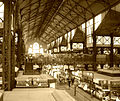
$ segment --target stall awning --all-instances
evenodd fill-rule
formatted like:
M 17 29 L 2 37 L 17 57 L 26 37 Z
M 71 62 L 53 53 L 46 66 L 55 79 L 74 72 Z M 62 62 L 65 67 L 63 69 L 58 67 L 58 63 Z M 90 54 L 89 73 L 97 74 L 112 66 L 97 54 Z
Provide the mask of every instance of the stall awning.
M 84 32 L 78 28 L 77 28 L 75 32 L 75 34 L 72 40 L 71 39 L 71 43 L 83 43 L 85 40 L 84 36 Z
M 49 45 L 48 50 L 51 50 L 52 49 L 52 45 L 50 43 L 50 47 Z
M 108 13 L 107 13 L 99 26 L 96 31 L 95 31 L 97 36 L 110 36 L 110 34 L 113 34 L 115 36 L 120 36 L 120 31 L 118 31 L 118 30 L 120 26 L 120 12 L 113 10 L 109 10 Z
M 62 42 L 61 40 L 60 46 L 67 46 L 67 41 L 64 36 L 62 38 Z
M 53 48 L 57 48 L 58 46 L 56 42 L 56 40 L 53 47 Z

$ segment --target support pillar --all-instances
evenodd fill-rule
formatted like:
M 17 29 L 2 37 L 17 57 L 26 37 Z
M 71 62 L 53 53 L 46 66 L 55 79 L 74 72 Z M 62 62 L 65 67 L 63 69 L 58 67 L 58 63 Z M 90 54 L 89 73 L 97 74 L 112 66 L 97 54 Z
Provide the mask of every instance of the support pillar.
M 12 4 L 11 0 L 4 0 L 4 9 L 5 7 L 4 12 L 4 27 L 3 42 L 3 52 L 2 50 L 3 58 L 3 66 L 2 79 L 3 83 L 2 86 L 4 90 L 6 90 L 10 91 L 12 88 L 12 83 L 11 85 L 12 79 L 11 79 L 12 77 L 12 73 L 11 75 L 12 69 L 12 64 L 11 60 L 12 62 L 11 57 L 12 59 L 11 50 L 11 42 L 12 38 L 11 29 L 11 18 L 12 8 Z
M 110 38 L 111 36 L 111 41 L 110 54 L 110 67 L 113 67 L 113 60 L 114 62 L 113 57 L 113 34 L 111 32 Z
M 85 23 L 85 35 L 84 44 L 84 48 L 83 52 L 84 54 L 88 54 L 87 43 L 87 20 Z M 88 64 L 85 64 L 85 69 L 88 70 Z
M 16 15 L 17 17 L 16 13 L 16 3 L 14 3 L 13 6 L 15 6 L 15 8 L 12 13 L 13 13 L 13 29 L 14 27 L 13 33 L 11 45 L 12 51 L 11 49 L 12 54 L 11 52 L 12 59 L 11 57 L 12 62 L 11 66 L 12 64 L 12 73 L 11 71 L 12 77 L 12 81 L 11 85 L 12 83 L 12 88 L 16 87 L 15 86 L 15 61 L 16 63 L 15 58 L 15 41 L 16 27 Z
M 83 53 L 86 54 L 88 53 L 87 46 L 87 22 L 85 22 L 85 29 L 84 42 L 84 46 Z
M 95 18 L 93 16 L 93 70 L 96 71 L 96 58 L 97 52 L 96 43 L 96 39 L 95 26 Z
M 21 43 L 22 39 L 22 34 L 20 29 L 18 29 L 17 34 L 18 32 L 18 37 L 17 50 L 18 50 L 17 53 L 17 60 L 18 68 L 21 68 L 21 61 L 22 57 L 21 59 L 22 49 L 21 51 L 22 47 Z
M 11 79 L 12 83 L 11 81 L 12 89 L 15 87 L 15 32 L 12 38 L 11 45 L 12 50 L 11 51 L 11 69 L 12 67 L 11 74 Z
M 101 54 L 104 54 L 104 50 L 102 46 L 101 50 Z

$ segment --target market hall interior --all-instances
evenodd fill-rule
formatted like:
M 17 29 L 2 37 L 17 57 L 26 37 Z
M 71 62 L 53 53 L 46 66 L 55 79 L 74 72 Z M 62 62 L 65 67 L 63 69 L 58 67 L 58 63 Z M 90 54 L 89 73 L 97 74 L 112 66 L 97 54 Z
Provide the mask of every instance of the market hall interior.
M 0 101 L 13 101 L 17 100 L 28 101 L 41 101 L 84 101 L 120 101 L 120 0 L 0 0 Z

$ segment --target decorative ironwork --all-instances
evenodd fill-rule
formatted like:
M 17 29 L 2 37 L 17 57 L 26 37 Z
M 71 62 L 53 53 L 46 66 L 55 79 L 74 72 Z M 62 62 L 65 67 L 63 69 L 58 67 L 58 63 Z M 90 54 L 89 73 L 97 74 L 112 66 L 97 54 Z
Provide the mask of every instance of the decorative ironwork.
M 3 89 L 6 90 L 11 90 L 12 88 L 12 75 L 13 77 L 12 72 L 12 62 L 11 57 L 12 59 L 11 50 L 12 47 L 11 46 L 12 41 L 11 26 L 11 21 L 12 7 L 12 1 L 10 0 L 5 0 L 4 3 L 5 10 L 4 11 L 4 27 L 3 42 L 3 53 L 2 51 L 3 55 L 3 68 L 4 66 L 3 70 L 2 74 L 3 72 L 3 80 L 2 78 L 3 84 Z

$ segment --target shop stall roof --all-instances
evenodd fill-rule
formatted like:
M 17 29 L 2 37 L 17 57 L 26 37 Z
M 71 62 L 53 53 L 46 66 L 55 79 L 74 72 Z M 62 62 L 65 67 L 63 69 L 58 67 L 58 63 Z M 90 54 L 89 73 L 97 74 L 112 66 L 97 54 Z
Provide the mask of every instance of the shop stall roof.
M 57 48 L 58 46 L 56 40 L 53 47 L 53 48 Z
M 77 28 L 75 32 L 75 36 L 74 34 L 72 41 L 71 39 L 71 43 L 83 43 L 85 39 L 84 38 L 84 32 L 78 28 Z
M 48 50 L 51 50 L 53 48 L 51 44 L 50 44 L 48 48 Z
M 113 10 L 109 10 L 107 14 L 105 16 L 101 23 L 95 32 L 97 36 L 111 36 L 109 35 L 113 34 L 113 36 L 119 36 L 120 38 L 120 29 L 119 31 L 120 23 L 120 12 Z
M 67 46 L 67 41 L 64 36 L 62 38 L 62 42 L 61 40 L 60 46 Z

